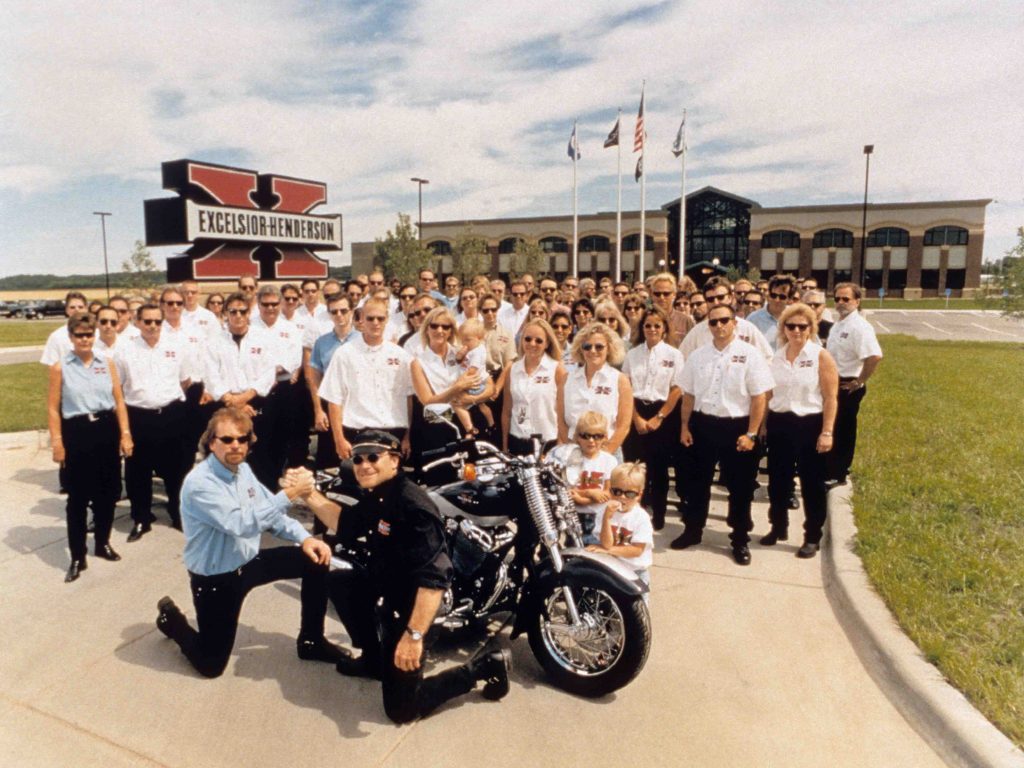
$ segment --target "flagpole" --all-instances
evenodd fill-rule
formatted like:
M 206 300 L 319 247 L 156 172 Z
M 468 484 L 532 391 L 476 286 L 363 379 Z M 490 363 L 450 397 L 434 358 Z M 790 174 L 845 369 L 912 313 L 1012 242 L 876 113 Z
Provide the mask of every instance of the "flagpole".
M 686 110 L 684 109 L 682 132 L 683 130 L 681 150 L 681 183 L 680 206 L 679 253 L 679 280 L 682 281 L 685 276 L 685 262 L 686 246 L 685 242 L 686 222 L 686 199 L 685 195 L 686 173 L 686 129 L 685 125 L 686 115 Z
M 573 277 L 578 279 L 578 205 L 577 182 L 577 159 L 579 154 L 578 150 L 577 121 L 574 119 L 573 140 L 574 147 L 573 158 L 573 243 L 571 273 Z
M 614 282 L 617 283 L 621 281 L 621 255 L 622 233 L 622 184 L 621 161 L 621 122 L 622 110 L 620 106 L 618 113 L 618 117 L 616 126 L 619 126 L 619 138 L 617 141 L 617 174 L 618 178 L 617 193 L 616 234 L 615 260 L 614 273 Z

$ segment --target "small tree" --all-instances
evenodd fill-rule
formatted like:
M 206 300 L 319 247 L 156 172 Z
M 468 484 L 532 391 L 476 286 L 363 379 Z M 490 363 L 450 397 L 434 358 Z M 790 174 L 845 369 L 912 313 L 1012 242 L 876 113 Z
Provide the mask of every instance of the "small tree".
M 1024 318 L 1024 226 L 1018 229 L 1018 243 L 1006 253 L 1006 257 L 1003 261 L 1003 276 L 1001 282 L 1003 291 L 1002 304 L 1002 310 L 1004 315 L 1017 318 Z
M 467 227 L 458 236 L 451 252 L 452 273 L 460 278 L 463 285 L 477 275 L 490 273 L 491 257 L 488 251 L 488 244 L 486 239 L 473 233 L 471 227 Z
M 399 213 L 395 231 L 388 230 L 384 238 L 376 238 L 374 244 L 374 264 L 382 269 L 390 277 L 396 277 L 404 283 L 414 283 L 420 271 L 425 268 L 433 269 L 436 258 L 435 254 L 421 243 L 415 234 L 408 214 Z
M 140 240 L 136 240 L 129 258 L 122 262 L 121 268 L 125 275 L 125 282 L 128 288 L 138 291 L 149 289 L 155 286 L 156 282 L 152 278 L 151 274 L 157 270 L 156 264 L 152 257 L 150 252 Z
M 528 273 L 535 275 L 549 273 L 550 256 L 536 243 L 531 243 L 520 239 L 516 243 L 510 262 L 510 273 L 518 277 Z

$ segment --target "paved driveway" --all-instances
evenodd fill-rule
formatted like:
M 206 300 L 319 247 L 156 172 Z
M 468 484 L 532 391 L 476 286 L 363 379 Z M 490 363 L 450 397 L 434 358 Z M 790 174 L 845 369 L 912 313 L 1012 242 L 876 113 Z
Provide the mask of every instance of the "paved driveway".
M 1024 322 L 1004 317 L 999 311 L 967 310 L 922 310 L 876 309 L 864 308 L 865 315 L 879 334 L 899 333 L 911 335 L 920 339 L 1019 342 L 1024 342 Z

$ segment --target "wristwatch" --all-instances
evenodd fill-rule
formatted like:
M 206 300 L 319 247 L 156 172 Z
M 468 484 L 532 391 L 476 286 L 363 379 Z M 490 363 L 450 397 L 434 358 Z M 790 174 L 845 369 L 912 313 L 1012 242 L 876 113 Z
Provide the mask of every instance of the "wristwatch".
M 410 636 L 412 640 L 417 642 L 422 641 L 423 637 L 423 633 L 413 629 L 411 627 L 407 626 L 405 630 Z
M 757 433 L 755 432 L 749 432 L 744 435 L 749 439 L 754 442 L 756 442 L 757 438 Z

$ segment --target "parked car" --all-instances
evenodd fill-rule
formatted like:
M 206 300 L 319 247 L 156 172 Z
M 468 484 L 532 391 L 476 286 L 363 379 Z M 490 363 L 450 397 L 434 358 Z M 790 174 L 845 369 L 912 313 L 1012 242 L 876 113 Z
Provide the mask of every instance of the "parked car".
M 0 317 L 14 317 L 20 305 L 16 302 L 2 301 L 0 304 Z
M 65 313 L 63 300 L 39 300 L 26 302 L 16 310 L 14 316 L 28 319 L 46 317 L 63 317 Z

